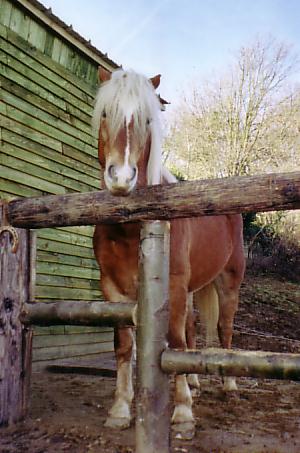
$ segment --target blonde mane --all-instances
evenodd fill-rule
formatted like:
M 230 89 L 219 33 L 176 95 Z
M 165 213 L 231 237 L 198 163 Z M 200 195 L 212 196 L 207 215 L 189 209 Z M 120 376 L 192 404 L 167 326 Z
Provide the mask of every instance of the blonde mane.
M 118 70 L 113 73 L 110 80 L 102 84 L 97 93 L 93 115 L 92 124 L 95 131 L 98 131 L 101 118 L 104 113 L 106 115 L 109 131 L 112 137 L 115 137 L 116 132 L 124 125 L 124 119 L 126 119 L 128 124 L 133 116 L 137 136 L 141 143 L 145 142 L 149 126 L 151 134 L 151 146 L 149 160 L 147 170 L 147 185 L 160 184 L 162 176 L 162 167 L 161 144 L 162 139 L 160 115 L 161 112 L 159 100 L 156 94 L 152 83 L 144 76 L 131 71 Z

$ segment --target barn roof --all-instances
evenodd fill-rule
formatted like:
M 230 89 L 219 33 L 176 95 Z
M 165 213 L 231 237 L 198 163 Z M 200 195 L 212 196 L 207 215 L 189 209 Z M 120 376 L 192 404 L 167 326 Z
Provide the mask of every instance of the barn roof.
M 18 3 L 41 21 L 74 46 L 86 55 L 95 61 L 108 69 L 115 69 L 121 67 L 119 65 L 109 58 L 107 54 L 102 52 L 92 45 L 91 41 L 86 39 L 73 29 L 72 25 L 68 25 L 64 22 L 52 12 L 51 8 L 46 8 L 43 4 L 36 0 L 14 0 Z

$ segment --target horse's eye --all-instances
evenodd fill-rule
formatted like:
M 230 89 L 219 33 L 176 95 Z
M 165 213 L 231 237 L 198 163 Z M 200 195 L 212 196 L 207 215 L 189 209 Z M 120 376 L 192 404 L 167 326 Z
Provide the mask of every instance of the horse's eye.
M 151 119 L 147 118 L 146 123 L 147 126 L 149 126 L 151 121 L 149 120 Z
M 102 118 L 106 118 L 106 113 L 104 110 L 102 113 Z

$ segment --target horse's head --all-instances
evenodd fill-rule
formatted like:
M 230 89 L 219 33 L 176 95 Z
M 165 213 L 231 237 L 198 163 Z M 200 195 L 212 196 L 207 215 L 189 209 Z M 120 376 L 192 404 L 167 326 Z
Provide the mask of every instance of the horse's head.
M 154 90 L 159 86 L 160 75 L 149 80 L 145 77 L 130 71 L 118 70 L 112 74 L 99 67 L 99 78 L 102 83 L 97 95 L 93 118 L 94 129 L 99 130 L 98 156 L 100 164 L 104 172 L 104 180 L 106 188 L 114 195 L 128 195 L 136 185 L 148 185 L 160 183 L 161 175 L 161 151 L 160 114 L 161 107 L 159 99 Z

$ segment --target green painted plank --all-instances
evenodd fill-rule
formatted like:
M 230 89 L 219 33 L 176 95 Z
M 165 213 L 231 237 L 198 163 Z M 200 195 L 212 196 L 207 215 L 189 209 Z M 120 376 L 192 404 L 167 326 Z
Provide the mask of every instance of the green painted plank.
M 60 275 L 51 275 L 41 274 L 37 273 L 36 280 L 36 284 L 41 287 L 52 287 L 69 288 L 81 290 L 91 290 L 98 294 L 99 299 L 100 297 L 99 282 L 96 280 L 92 280 L 85 277 L 86 270 L 82 269 L 83 270 L 77 269 L 76 275 L 73 277 L 68 277 Z M 82 278 L 77 278 L 80 273 Z M 48 268 L 53 267 L 49 265 Z M 37 270 L 39 271 L 40 265 Z
M 15 197 L 15 195 L 11 193 L 4 191 L 0 190 L 0 199 L 4 200 L 5 201 L 10 201 L 14 199 Z
M 92 62 L 75 49 L 75 54 L 80 56 L 80 58 L 86 61 L 89 66 L 89 72 L 86 79 L 83 80 L 70 72 L 70 67 L 68 71 L 58 63 L 62 41 L 50 31 L 47 31 L 44 54 L 33 48 L 28 43 L 6 27 L 0 25 L 0 36 L 7 40 L 20 50 L 24 52 L 61 77 L 69 82 L 80 90 L 88 95 L 90 99 L 94 98 L 98 84 L 98 64 Z M 73 47 L 70 48 L 74 51 Z M 0 11 L 0 17 L 1 15 L 1 9 Z
M 65 334 L 74 334 L 81 333 L 85 334 L 86 333 L 113 332 L 113 329 L 110 327 L 92 327 L 74 326 L 65 326 Z
M 91 114 L 88 114 L 83 112 L 72 105 L 73 104 L 68 103 L 66 107 L 66 111 L 71 115 L 71 117 L 73 124 L 76 124 L 77 119 L 79 123 L 77 124 L 85 123 L 89 128 L 91 125 Z
M 38 23 L 33 19 L 30 22 L 28 37 L 28 42 L 32 45 L 39 50 L 43 52 L 45 47 L 46 39 L 46 31 L 44 27 Z
M 69 59 L 70 54 L 71 56 L 72 51 L 69 46 L 68 46 L 64 43 L 63 42 L 60 51 L 59 59 L 58 61 L 62 66 L 67 67 L 67 66 Z
M 70 136 L 67 134 L 55 128 L 55 127 L 45 123 L 34 117 L 22 111 L 17 108 L 7 104 L 7 116 L 11 119 L 15 120 L 24 125 L 36 130 L 40 133 L 42 133 L 48 136 L 53 139 L 54 138 L 60 141 L 80 150 L 84 153 L 86 153 L 94 157 L 96 157 L 98 153 L 96 148 L 94 148 L 87 144 L 82 142 L 74 137 Z
M 77 139 L 95 148 L 97 147 L 97 142 L 96 138 L 91 135 L 91 129 L 86 133 L 81 130 L 76 129 L 72 124 L 70 124 L 63 119 L 47 112 L 45 110 L 41 110 L 41 106 L 36 106 L 26 100 L 24 100 L 20 97 L 10 92 L 3 88 L 2 93 L 2 100 L 11 106 L 15 107 L 24 112 L 29 114 L 43 122 Z
M 5 115 L 6 117 L 7 111 L 6 104 L 3 103 L 5 102 L 0 102 L 0 113 L 1 115 Z M 2 92 L 2 88 L 0 84 L 0 88 Z
M 79 227 L 73 226 L 75 227 L 69 226 L 71 227 L 60 227 L 59 230 L 82 235 L 85 236 L 92 237 L 94 233 L 94 226 L 77 226 Z
M 86 345 L 85 344 L 81 345 L 61 347 L 53 347 L 38 349 L 33 349 L 33 361 L 43 361 L 57 359 L 61 359 L 71 357 L 76 357 L 85 356 L 88 354 L 99 354 L 106 351 L 111 351 L 111 341 L 106 343 L 101 343 Z
M 41 285 L 52 285 L 53 279 L 51 281 L 45 280 L 43 276 L 51 277 L 69 277 L 73 279 L 75 278 L 79 280 L 78 281 L 77 285 L 82 288 L 93 287 L 93 289 L 99 290 L 99 272 L 97 269 L 93 269 L 87 268 L 48 262 L 38 262 L 37 271 L 39 275 L 40 280 L 39 281 Z M 70 286 L 71 280 L 70 281 L 62 279 L 62 286 Z M 81 279 L 88 280 L 88 284 L 80 281 Z M 96 282 L 91 286 L 90 280 L 94 280 Z
M 21 136 L 25 139 L 30 140 L 34 143 L 35 141 L 39 145 L 46 146 L 59 153 L 62 153 L 62 143 L 31 128 L 30 125 L 26 126 L 25 124 L 21 124 L 17 122 L 12 119 L 0 115 L 0 124 L 3 128 L 3 137 L 5 133 L 5 129 Z
M 71 123 L 71 115 L 61 108 L 44 99 L 39 95 L 35 94 L 22 86 L 11 80 L 1 75 L 0 78 L 1 87 L 8 92 L 13 94 L 17 97 L 21 99 L 25 100 L 31 104 L 38 107 L 68 123 Z M 88 131 L 90 128 L 83 123 L 83 127 Z
M 56 185 L 32 175 L 31 173 L 27 174 L 22 167 L 20 171 L 9 167 L 5 165 L 0 165 L 0 174 L 5 175 L 5 179 L 19 183 L 24 185 L 30 187 L 41 190 L 45 193 L 54 194 L 65 194 L 66 192 L 65 188 Z M 2 157 L 0 153 L 0 162 Z
M 6 192 L 13 195 L 12 196 L 13 198 L 20 197 L 35 197 L 42 196 L 43 192 L 34 188 L 25 186 L 14 181 L 10 181 L 3 178 L 0 178 L 0 193 L 2 193 Z
M 98 151 L 97 154 L 92 156 L 90 155 L 85 154 L 81 152 L 77 149 L 64 143 L 62 145 L 63 150 L 63 154 L 73 159 L 93 167 L 94 168 L 100 168 L 100 165 L 98 161 Z M 99 187 L 100 189 L 100 184 Z
M 60 108 L 65 111 L 67 111 L 66 101 L 58 97 L 41 86 L 32 81 L 24 75 L 17 71 L 13 68 L 9 67 L 6 63 L 7 59 L 6 55 L 0 52 L 0 73 L 8 79 L 17 84 L 21 86 L 25 89 L 32 93 Z M 78 110 L 74 108 L 73 114 L 75 115 Z
M 2 76 L 0 76 L 1 87 L 8 92 L 13 94 L 20 99 L 27 101 L 30 104 L 41 109 L 73 127 L 74 128 L 83 132 L 89 136 L 94 138 L 92 138 L 95 145 L 96 140 L 92 134 L 92 130 L 90 122 L 87 124 L 64 110 L 48 101 L 48 99 L 44 99 L 40 96 L 24 88 L 13 81 L 6 78 Z
M 34 326 L 34 336 L 37 335 L 51 335 L 64 334 L 65 332 L 65 326 L 54 326 L 44 327 Z
M 93 251 L 94 250 L 74 245 L 42 239 L 38 235 L 37 246 L 38 250 L 51 252 L 58 253 L 80 257 L 84 258 L 93 259 L 94 257 Z
M 15 32 L 21 37 L 26 40 L 28 37 L 29 33 L 29 29 L 31 20 L 28 15 L 27 15 L 21 10 L 15 7 L 12 9 L 10 21 L 9 28 Z
M 53 82 L 49 77 L 54 74 L 49 71 L 48 77 L 42 75 L 36 71 L 35 65 L 32 67 L 27 65 L 31 63 L 27 60 L 34 60 L 18 51 L 11 45 L 2 39 L 0 39 L 1 61 L 6 63 L 6 65 L 42 87 L 44 87 L 55 96 L 67 100 L 72 105 L 86 114 L 91 116 L 93 111 L 92 106 L 87 103 L 87 96 L 83 93 L 80 99 L 73 94 L 73 92 L 68 90 L 67 87 L 60 87 L 56 82 Z
M 50 82 L 55 84 L 56 88 L 61 96 L 61 89 L 67 92 L 79 102 L 92 104 L 95 95 L 96 87 L 91 90 L 91 88 L 87 91 L 86 85 L 82 87 L 78 88 L 75 83 L 69 82 L 70 76 L 67 78 L 62 77 L 61 72 L 54 72 L 50 60 L 44 56 L 43 61 L 39 61 L 36 57 L 36 54 L 28 44 L 24 40 L 22 49 L 20 45 L 20 38 L 8 31 L 8 41 L 3 41 L 2 37 L 0 40 L 0 47 L 8 54 L 32 69 L 36 72 L 36 76 L 42 76 Z M 65 46 L 66 52 L 70 52 L 69 48 Z M 89 112 L 85 107 L 83 111 Z M 49 63 L 46 66 L 45 63 Z M 73 103 L 73 105 L 77 105 Z
M 15 194 L 8 191 L 2 190 L 0 190 L 0 199 L 4 200 L 5 201 L 10 201 L 16 199 L 16 195 Z
M 24 167 L 24 171 L 28 174 L 31 174 L 73 191 L 78 191 L 85 192 L 93 190 L 98 186 L 97 182 L 86 176 L 71 170 L 40 156 L 7 143 L 3 141 L 0 158 L 0 162 L 12 168 L 22 170 Z M 83 182 L 79 182 L 80 179 Z
M 73 300 L 100 300 L 99 291 L 95 290 L 59 287 L 42 286 L 36 285 L 36 298 L 39 299 L 54 300 L 52 299 Z
M 0 9 L 0 21 L 2 25 L 7 26 L 10 24 L 11 15 L 12 11 L 12 5 L 10 1 L 6 0 L 1 0 Z
M 61 229 L 44 228 L 39 231 L 39 238 L 57 241 L 57 242 L 61 242 L 90 249 L 92 248 L 92 237 L 82 236 L 76 233 L 72 233 Z
M 44 52 L 44 54 L 50 57 L 52 56 L 54 45 L 54 35 L 53 35 L 48 32 L 47 31 L 46 38 Z
M 43 335 L 33 337 L 33 348 L 46 348 L 50 347 L 61 346 L 78 345 L 110 342 L 113 341 L 113 332 L 105 332 L 101 333 L 88 333 L 84 334 L 62 335 L 51 335 L 47 336 Z
M 86 80 L 91 86 L 96 87 L 98 88 L 99 84 L 98 73 L 98 69 L 95 65 L 89 64 L 88 69 L 87 75 L 86 76 Z
M 99 270 L 98 265 L 95 260 L 89 259 L 73 256 L 56 253 L 49 253 L 45 251 L 38 250 L 37 257 L 39 272 L 41 272 L 41 264 L 45 262 L 49 264 L 51 262 L 56 264 L 77 267 L 84 269 L 84 268 L 91 269 L 97 272 L 99 279 Z
M 78 191 L 78 188 L 82 188 L 82 185 L 78 183 L 77 186 L 75 183 L 71 184 L 67 178 L 60 179 L 54 175 L 51 171 L 45 170 L 38 166 L 19 159 L 10 156 L 5 153 L 5 148 L 0 155 L 0 164 L 4 165 L 8 168 L 19 171 L 24 173 L 24 178 L 27 178 L 29 186 L 31 183 L 31 179 L 35 178 L 36 184 L 40 184 L 33 186 L 40 190 L 46 191 L 49 193 L 63 194 L 64 193 Z M 8 179 L 7 175 L 4 176 Z M 72 187 L 70 190 L 70 185 Z
M 58 63 L 59 61 L 60 54 L 61 52 L 62 42 L 59 38 L 55 37 L 54 38 L 52 54 L 51 56 L 54 61 Z
M 65 334 L 67 335 L 78 334 L 99 333 L 112 332 L 112 328 L 106 327 L 98 327 L 88 326 L 90 327 L 82 326 L 52 326 L 46 327 L 34 326 L 34 336 L 46 336 L 60 334 Z
M 62 155 L 58 152 L 31 140 L 23 135 L 19 134 L 23 131 L 19 129 L 17 135 L 15 129 L 13 132 L 3 128 L 2 131 L 2 140 L 9 144 L 17 146 L 20 148 L 25 149 L 36 155 L 45 157 L 58 165 L 58 167 L 63 166 L 66 176 L 70 175 L 69 169 L 72 169 L 72 175 L 76 173 L 78 178 L 81 178 L 83 174 L 90 177 L 87 181 L 91 186 L 90 179 L 98 181 L 96 189 L 100 185 L 99 180 L 100 176 L 99 165 L 96 158 L 91 160 L 96 164 L 96 169 L 90 166 L 76 160 L 65 155 Z M 13 126 L 11 121 L 11 128 Z

